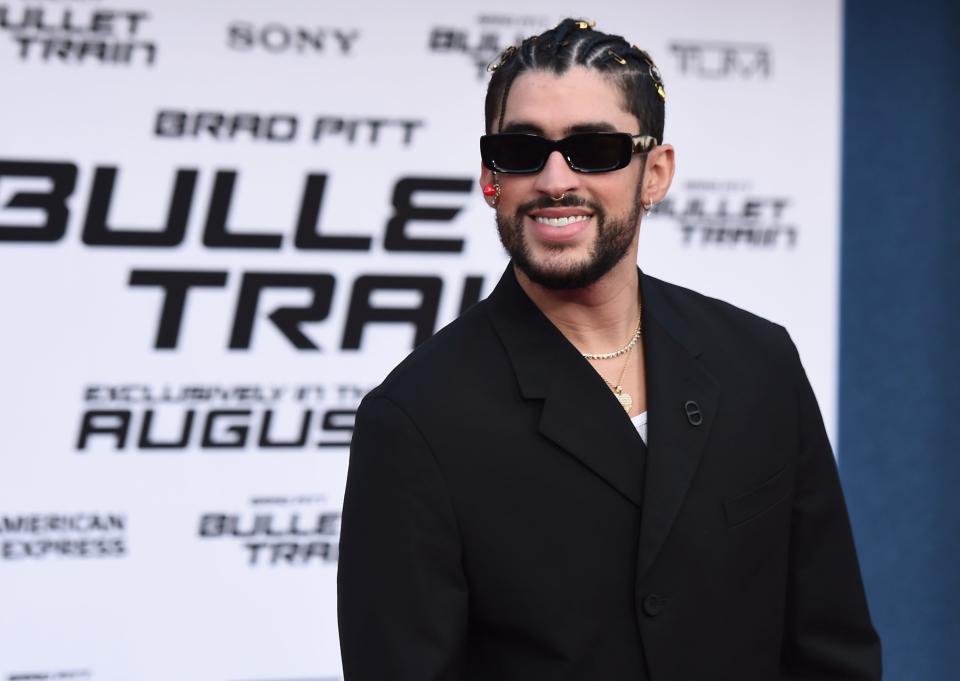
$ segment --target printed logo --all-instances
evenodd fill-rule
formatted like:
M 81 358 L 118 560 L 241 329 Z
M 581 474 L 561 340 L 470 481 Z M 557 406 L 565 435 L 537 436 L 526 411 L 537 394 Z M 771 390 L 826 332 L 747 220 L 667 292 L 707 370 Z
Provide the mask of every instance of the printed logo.
M 465 56 L 473 66 L 478 79 L 483 79 L 487 73 L 487 68 L 508 46 L 520 44 L 523 40 L 531 35 L 538 34 L 550 26 L 547 17 L 535 16 L 503 15 L 480 15 L 473 27 L 453 27 L 446 25 L 434 26 L 429 34 L 428 47 L 431 52 L 442 54 L 455 54 Z
M 239 452 L 304 452 L 347 448 L 350 444 L 357 406 L 367 390 L 366 386 L 307 384 L 302 385 L 220 384 L 153 385 L 132 383 L 91 385 L 86 386 L 75 450 L 82 454 L 99 452 L 167 454 L 182 454 L 186 449 L 210 453 Z
M 752 79 L 770 79 L 773 71 L 773 55 L 771 46 L 762 44 L 707 41 L 678 41 L 670 42 L 669 48 L 675 59 L 679 73 L 706 79 L 724 79 L 729 78 Z
M 305 140 L 313 144 L 338 142 L 342 145 L 364 147 L 387 145 L 394 147 L 410 147 L 417 131 L 425 126 L 424 119 L 369 116 L 318 115 L 305 119 L 293 113 L 264 113 L 205 110 L 192 111 L 172 109 L 164 109 L 157 112 L 152 133 L 159 139 L 206 139 L 218 141 L 252 140 L 279 143 L 290 143 Z
M 252 498 L 249 510 L 238 512 L 215 511 L 205 513 L 199 518 L 198 535 L 202 541 L 227 543 L 239 548 L 238 554 L 246 564 L 253 567 L 300 566 L 335 566 L 338 558 L 340 523 L 340 510 L 330 506 L 322 496 L 303 495 L 294 497 L 276 496 Z
M 463 235 L 425 235 L 417 231 L 422 224 L 449 225 L 466 205 L 477 183 L 469 177 L 399 177 L 387 201 L 391 207 L 379 234 L 335 229 L 328 231 L 320 219 L 329 184 L 335 184 L 327 173 L 310 173 L 296 184 L 302 187 L 294 224 L 252 231 L 233 229 L 232 222 L 242 222 L 231 209 L 241 177 L 237 170 L 220 168 L 211 174 L 213 185 L 208 200 L 195 190 L 204 173 L 189 167 L 172 169 L 166 214 L 152 218 L 161 224 L 149 229 L 111 224 L 109 217 L 120 167 L 96 166 L 89 195 L 70 202 L 81 170 L 72 162 L 0 160 L 0 187 L 9 198 L 0 208 L 0 241 L 57 243 L 65 238 L 71 218 L 78 222 L 78 235 L 85 247 L 175 249 L 185 242 L 191 215 L 201 201 L 207 207 L 200 240 L 204 248 L 277 251 L 284 248 L 321 252 L 371 252 L 375 246 L 388 253 L 462 254 L 466 244 Z M 483 276 L 468 275 L 448 281 L 431 268 L 419 274 L 368 272 L 345 275 L 336 271 L 230 271 L 223 269 L 161 269 L 133 267 L 125 284 L 157 311 L 152 345 L 159 350 L 179 348 L 182 328 L 203 322 L 187 314 L 187 300 L 196 295 L 217 295 L 230 309 L 229 329 L 223 336 L 229 350 L 250 350 L 259 327 L 271 326 L 297 350 L 320 351 L 324 349 L 359 350 L 369 327 L 403 325 L 412 329 L 411 349 L 435 333 L 443 300 L 452 296 L 460 313 L 482 298 Z M 290 302 L 268 305 L 265 300 L 277 294 L 290 294 Z M 335 292 L 342 287 L 350 289 L 346 299 Z M 324 343 L 316 335 L 326 333 L 330 338 Z
M 227 26 L 227 45 L 229 49 L 242 52 L 264 52 L 272 54 L 324 55 L 350 56 L 354 51 L 361 32 L 355 28 L 328 27 L 292 25 L 276 22 L 261 24 L 243 21 L 234 21 Z
M 32 560 L 81 560 L 123 557 L 126 553 L 127 518 L 123 513 L 107 513 L 77 512 L 0 516 L 0 560 L 7 561 Z
M 158 51 L 156 42 L 144 36 L 144 26 L 149 22 L 150 14 L 142 10 L 93 8 L 84 5 L 58 4 L 43 7 L 0 4 L 0 34 L 7 33 L 13 45 L 15 53 L 21 61 L 75 64 L 98 64 L 116 66 L 154 66 Z
M 799 237 L 797 228 L 788 215 L 793 200 L 784 196 L 758 194 L 752 191 L 749 183 L 740 181 L 690 181 L 672 193 L 654 209 L 653 217 L 671 219 L 676 225 L 683 245 L 722 248 L 794 248 Z

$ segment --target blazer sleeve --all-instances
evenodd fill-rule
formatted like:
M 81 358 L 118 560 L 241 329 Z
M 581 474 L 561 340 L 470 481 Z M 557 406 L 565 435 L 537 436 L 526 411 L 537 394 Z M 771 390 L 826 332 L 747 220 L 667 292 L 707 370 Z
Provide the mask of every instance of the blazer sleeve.
M 351 449 L 342 516 L 338 576 L 338 617 L 344 681 L 452 681 L 461 679 L 467 624 L 467 587 L 462 565 L 461 546 L 455 514 L 440 469 L 422 433 L 404 411 L 390 399 L 380 396 L 366 399 L 359 407 Z
M 876 681 L 881 678 L 880 642 L 870 618 L 847 512 L 841 488 L 836 464 L 815 397 L 796 350 L 790 340 L 799 410 L 800 444 L 791 531 L 786 617 L 782 659 L 783 678 L 792 681 L 808 680 L 829 681 Z

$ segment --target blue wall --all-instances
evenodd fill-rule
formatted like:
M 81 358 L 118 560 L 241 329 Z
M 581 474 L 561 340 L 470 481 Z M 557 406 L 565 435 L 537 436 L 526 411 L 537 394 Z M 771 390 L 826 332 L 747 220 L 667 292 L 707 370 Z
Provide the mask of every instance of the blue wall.
M 840 463 L 872 612 L 884 644 L 885 678 L 895 681 L 960 679 L 960 274 L 960 27 L 960 2 L 953 0 L 906 2 L 856 0 L 846 4 L 840 397 Z

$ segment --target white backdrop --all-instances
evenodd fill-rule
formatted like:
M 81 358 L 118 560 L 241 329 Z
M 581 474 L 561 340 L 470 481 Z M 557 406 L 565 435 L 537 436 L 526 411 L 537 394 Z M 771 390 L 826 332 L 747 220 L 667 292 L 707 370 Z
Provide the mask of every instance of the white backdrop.
M 114 4 L 99 0 L 7 0 L 0 10 L 0 313 L 0 679 L 85 678 L 99 681 L 339 679 L 335 602 L 336 546 L 353 408 L 421 338 L 456 317 L 463 304 L 491 291 L 506 261 L 476 181 L 486 65 L 504 47 L 569 15 L 589 17 L 649 51 L 663 72 L 668 97 L 666 139 L 677 147 L 679 170 L 671 196 L 642 227 L 640 265 L 649 273 L 712 294 L 785 324 L 797 342 L 831 432 L 835 432 L 841 3 L 835 1 L 618 3 L 486 2 L 471 6 L 422 1 L 403 4 L 138 0 Z

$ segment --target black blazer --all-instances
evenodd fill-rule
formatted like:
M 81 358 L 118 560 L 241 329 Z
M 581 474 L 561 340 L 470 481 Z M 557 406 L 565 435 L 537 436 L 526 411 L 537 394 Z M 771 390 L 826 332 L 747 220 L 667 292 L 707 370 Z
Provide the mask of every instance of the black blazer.
M 365 398 L 358 412 L 343 510 L 338 583 L 341 648 L 345 681 L 534 680 L 770 681 L 775 679 L 860 680 L 880 679 L 879 642 L 870 621 L 837 472 L 818 409 L 793 344 L 783 328 L 716 300 L 641 274 L 647 389 L 649 447 L 645 447 L 617 400 L 595 371 L 525 295 L 509 266 L 493 294 L 419 347 Z

